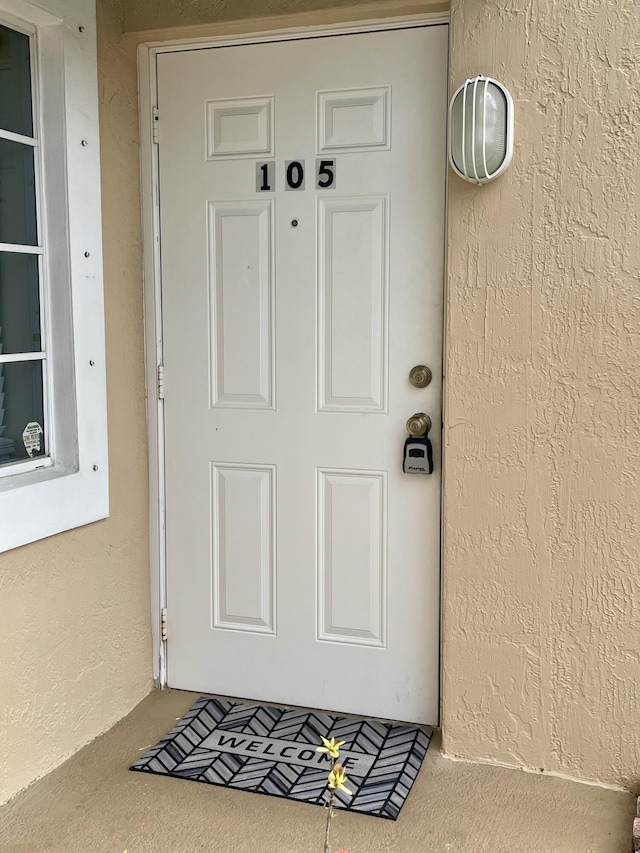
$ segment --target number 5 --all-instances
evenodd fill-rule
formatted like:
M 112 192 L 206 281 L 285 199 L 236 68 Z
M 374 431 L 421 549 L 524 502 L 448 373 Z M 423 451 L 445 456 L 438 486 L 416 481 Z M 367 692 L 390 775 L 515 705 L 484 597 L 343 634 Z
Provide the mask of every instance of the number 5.
M 333 159 L 322 160 L 318 159 L 316 162 L 316 189 L 324 189 L 335 188 L 335 183 L 336 179 L 335 175 L 336 169 L 336 161 Z

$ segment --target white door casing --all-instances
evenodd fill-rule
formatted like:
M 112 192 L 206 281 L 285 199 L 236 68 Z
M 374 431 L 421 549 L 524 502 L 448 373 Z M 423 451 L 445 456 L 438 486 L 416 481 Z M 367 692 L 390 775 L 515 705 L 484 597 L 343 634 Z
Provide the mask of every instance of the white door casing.
M 161 54 L 158 58 L 159 155 L 166 444 L 168 681 L 174 687 L 432 724 L 438 722 L 441 365 L 447 45 L 446 25 L 402 30 Z M 406 419 L 416 410 L 431 415 L 436 470 L 429 477 L 401 473 Z M 316 161 L 335 160 L 335 187 L 316 190 Z M 425 363 L 435 377 L 427 389 L 416 389 L 407 380 L 411 366 Z M 285 190 L 286 162 L 305 162 L 304 187 Z M 259 163 L 275 166 L 273 191 L 259 192 Z

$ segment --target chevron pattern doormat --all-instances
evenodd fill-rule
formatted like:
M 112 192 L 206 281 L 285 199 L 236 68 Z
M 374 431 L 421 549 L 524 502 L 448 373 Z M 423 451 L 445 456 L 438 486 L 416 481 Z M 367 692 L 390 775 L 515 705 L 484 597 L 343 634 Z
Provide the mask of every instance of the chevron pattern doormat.
M 331 764 L 327 755 L 316 751 L 322 737 L 345 741 L 340 753 L 353 797 L 337 790 L 334 807 L 393 820 L 397 818 L 415 780 L 427 750 L 432 733 L 430 729 L 384 723 L 379 721 L 340 717 L 327 714 L 277 708 L 266 705 L 238 703 L 202 696 L 173 729 L 129 769 L 136 771 L 164 775 L 296 800 L 324 806 L 327 795 L 327 777 Z

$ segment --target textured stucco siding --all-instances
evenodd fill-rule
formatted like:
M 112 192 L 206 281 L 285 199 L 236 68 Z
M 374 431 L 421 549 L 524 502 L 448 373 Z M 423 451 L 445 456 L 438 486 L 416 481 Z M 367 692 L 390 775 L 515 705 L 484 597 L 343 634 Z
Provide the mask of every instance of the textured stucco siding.
M 122 26 L 119 2 L 108 0 L 98 3 L 100 103 L 108 403 L 110 467 L 110 518 L 0 555 L 0 803 L 50 770 L 126 714 L 151 689 L 150 606 L 148 552 L 146 437 L 144 402 L 143 330 L 138 173 L 136 73 L 134 47 L 125 48 L 120 36 Z
M 638 200 L 640 5 L 630 0 L 452 0 L 451 87 L 478 73 L 493 74 L 508 85 L 515 99 L 516 147 L 512 168 L 495 184 L 479 189 L 450 176 L 446 364 L 443 714 L 445 748 L 455 756 L 536 768 L 614 784 L 633 785 L 639 777 L 640 636 L 633 621 L 640 595 L 640 545 L 637 533 L 640 407 L 639 359 L 640 327 Z M 202 0 L 129 0 L 125 28 L 139 30 L 344 6 L 340 1 L 249 0 L 212 5 Z
M 640 125 L 638 70 L 639 6 L 630 0 L 452 0 L 451 84 L 482 71 L 507 83 L 516 101 L 516 150 L 512 167 L 496 184 L 479 189 L 450 177 L 446 366 L 443 712 L 445 750 L 455 756 L 531 767 L 614 784 L 633 785 L 640 775 L 640 639 L 634 619 L 640 599 L 638 523 L 640 311 L 638 217 Z M 135 57 L 120 29 L 140 30 L 345 6 L 331 0 L 250 0 L 212 5 L 200 0 L 128 0 L 124 21 L 121 0 L 99 0 L 101 128 L 111 483 L 111 519 L 5 554 L 0 559 L 0 659 L 2 663 L 0 726 L 6 732 L 0 764 L 0 801 L 49 770 L 128 711 L 150 688 L 146 464 Z
M 495 76 L 509 86 L 515 101 L 516 148 L 512 168 L 494 184 L 480 189 L 451 177 L 449 204 L 444 586 L 444 745 L 451 755 L 533 767 L 614 784 L 631 785 L 640 779 L 640 636 L 637 617 L 640 600 L 639 482 L 640 470 L 640 243 L 638 239 L 640 120 L 640 6 L 632 0 L 452 0 L 451 86 L 478 72 Z
M 213 4 L 210 0 L 126 0 L 124 23 L 126 32 L 203 24 L 286 15 L 294 13 L 320 11 L 328 9 L 337 9 L 372 2 L 372 0 L 219 0 Z

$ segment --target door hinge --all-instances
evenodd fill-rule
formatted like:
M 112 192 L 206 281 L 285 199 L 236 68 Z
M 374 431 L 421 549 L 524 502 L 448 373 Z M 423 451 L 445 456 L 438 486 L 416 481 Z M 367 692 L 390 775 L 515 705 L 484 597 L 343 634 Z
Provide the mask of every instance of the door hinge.
M 157 368 L 157 383 L 158 399 L 164 400 L 164 364 L 159 364 Z
M 162 642 L 166 642 L 167 638 L 167 609 L 162 607 L 161 612 L 161 638 Z
M 152 112 L 152 126 L 153 128 L 152 133 L 153 143 L 159 144 L 159 112 L 157 107 L 153 107 Z

